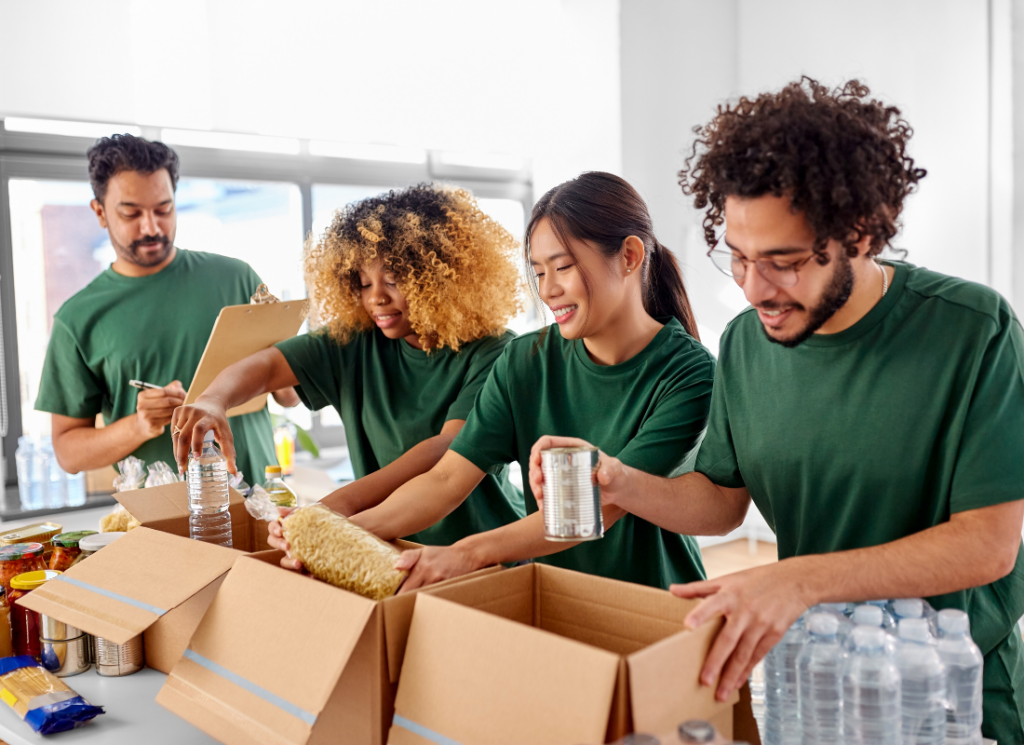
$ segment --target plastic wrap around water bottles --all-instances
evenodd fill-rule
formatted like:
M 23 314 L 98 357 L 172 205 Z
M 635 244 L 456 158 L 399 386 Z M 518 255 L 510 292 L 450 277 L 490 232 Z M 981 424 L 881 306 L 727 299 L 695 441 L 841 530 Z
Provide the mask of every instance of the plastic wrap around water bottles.
M 807 615 L 808 619 L 813 613 L 823 613 L 831 615 L 837 619 L 838 627 L 836 634 L 840 644 L 843 644 L 853 629 L 855 625 L 850 617 L 852 612 L 848 603 L 822 603 L 811 608 Z
M 883 628 L 884 618 L 884 610 L 877 605 L 871 604 L 861 604 L 854 608 L 851 620 L 854 627 L 863 626 L 878 628 Z M 891 655 L 895 655 L 896 647 L 896 636 L 886 631 L 886 652 Z M 852 633 L 844 642 L 844 649 L 848 654 L 852 654 L 854 647 Z
M 946 672 L 932 637 L 928 621 L 924 617 L 900 619 L 898 628 L 900 641 L 896 657 L 896 661 L 901 680 L 901 712 L 903 745 L 944 745 L 946 732 Z
M 190 512 L 190 538 L 227 547 L 232 547 L 232 529 L 229 508 L 230 502 L 228 482 L 229 478 L 227 460 L 214 443 L 214 433 L 211 429 L 205 434 L 202 451 L 198 457 L 190 453 L 186 475 Z
M 934 608 L 925 600 L 919 598 L 893 599 L 888 607 L 897 625 L 903 618 L 924 618 L 929 622 L 930 632 L 934 637 L 938 634 L 937 621 L 937 614 Z
M 866 603 L 866 604 L 875 606 L 881 609 L 883 618 L 882 627 L 885 631 L 892 634 L 896 634 L 896 621 L 890 610 L 890 600 L 873 600 Z
M 843 742 L 842 731 L 842 712 L 843 702 L 842 676 L 846 655 L 838 639 L 839 619 L 831 613 L 814 613 L 807 620 L 808 637 L 797 659 L 800 720 L 804 743 L 814 743 L 824 745 L 838 745 Z
M 947 683 L 947 725 L 946 742 L 950 745 L 977 745 L 981 744 L 983 656 L 971 638 L 969 631 L 969 618 L 965 612 L 954 609 L 945 609 L 938 612 L 939 639 L 936 649 L 946 669 Z
M 796 662 L 807 636 L 803 617 L 800 618 L 766 656 L 764 665 L 765 689 L 764 745 L 802 745 L 803 739 L 800 723 L 797 671 Z
M 886 650 L 886 633 L 880 628 L 857 626 L 852 633 L 854 651 L 849 657 L 843 678 L 843 709 L 845 742 L 849 745 L 901 745 L 901 681 L 893 657 Z

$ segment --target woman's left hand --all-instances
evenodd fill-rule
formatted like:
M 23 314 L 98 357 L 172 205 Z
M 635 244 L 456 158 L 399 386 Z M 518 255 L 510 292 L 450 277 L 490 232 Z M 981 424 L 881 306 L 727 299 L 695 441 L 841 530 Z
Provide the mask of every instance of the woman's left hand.
M 396 563 L 396 569 L 409 571 L 409 575 L 399 590 L 399 594 L 455 577 L 462 576 L 478 569 L 468 553 L 456 545 L 444 547 L 431 546 L 403 551 Z

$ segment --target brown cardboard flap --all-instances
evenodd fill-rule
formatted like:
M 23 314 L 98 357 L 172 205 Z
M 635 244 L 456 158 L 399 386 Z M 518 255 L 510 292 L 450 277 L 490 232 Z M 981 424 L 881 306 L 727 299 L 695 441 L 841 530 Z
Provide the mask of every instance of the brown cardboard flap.
M 76 584 L 60 579 L 51 581 L 18 601 L 24 606 L 120 644 L 143 632 L 164 614 L 132 605 L 131 600 L 167 612 L 172 610 L 223 575 L 242 554 L 238 551 L 191 540 L 145 528 L 138 528 L 68 570 L 65 576 Z M 111 597 L 109 593 L 121 596 L 122 600 Z
M 413 723 L 464 745 L 560 745 L 583 742 L 600 742 L 604 738 L 619 662 L 619 656 L 421 592 L 417 598 L 396 704 L 389 743 L 420 743 L 425 741 L 412 736 L 405 723 Z M 510 576 L 514 569 L 494 576 Z
M 637 731 L 650 732 L 668 731 L 686 719 L 701 718 L 706 719 L 722 710 L 730 710 L 739 698 L 737 693 L 727 702 L 717 702 L 714 697 L 715 689 L 699 685 L 699 675 L 708 651 L 722 624 L 721 618 L 707 623 L 695 631 L 683 631 L 648 647 L 628 657 L 634 725 Z

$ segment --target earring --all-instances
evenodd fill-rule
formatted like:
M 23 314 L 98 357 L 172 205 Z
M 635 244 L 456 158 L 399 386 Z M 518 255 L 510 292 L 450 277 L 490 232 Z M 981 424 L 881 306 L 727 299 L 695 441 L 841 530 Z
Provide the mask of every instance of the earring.
M 632 270 L 631 269 L 627 269 L 627 273 L 631 273 Z

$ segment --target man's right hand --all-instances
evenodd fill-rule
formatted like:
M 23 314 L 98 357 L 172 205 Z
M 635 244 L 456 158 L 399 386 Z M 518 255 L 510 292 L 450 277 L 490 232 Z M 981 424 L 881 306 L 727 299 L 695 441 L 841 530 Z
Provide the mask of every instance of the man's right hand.
M 160 436 L 171 421 L 174 410 L 184 402 L 186 393 L 180 381 L 175 380 L 163 388 L 157 389 L 145 389 L 140 391 L 137 397 L 137 424 L 140 434 L 147 440 Z
M 236 455 L 231 431 L 224 406 L 215 399 L 205 399 L 201 396 L 193 404 L 180 406 L 174 410 L 171 422 L 171 431 L 175 457 L 180 473 L 184 473 L 187 467 L 190 450 L 198 455 L 202 450 L 204 437 L 208 431 L 214 430 L 215 438 L 228 461 L 228 469 L 233 474 L 237 472 L 235 461 Z M 250 473 L 250 479 L 259 477 Z

